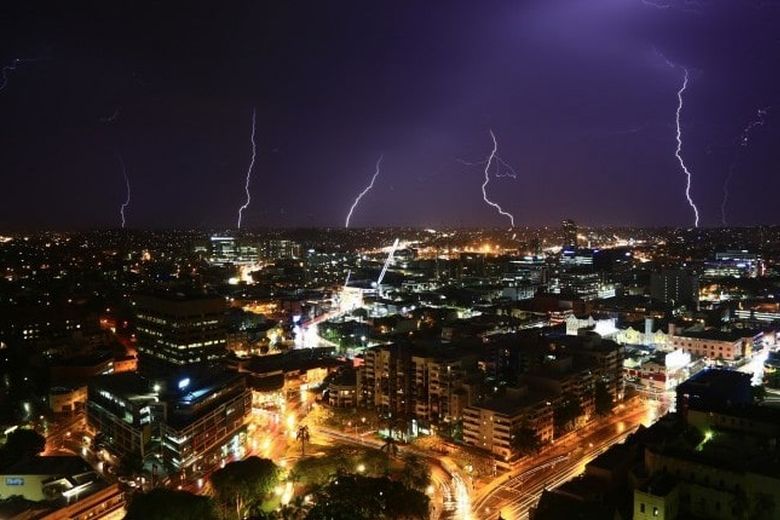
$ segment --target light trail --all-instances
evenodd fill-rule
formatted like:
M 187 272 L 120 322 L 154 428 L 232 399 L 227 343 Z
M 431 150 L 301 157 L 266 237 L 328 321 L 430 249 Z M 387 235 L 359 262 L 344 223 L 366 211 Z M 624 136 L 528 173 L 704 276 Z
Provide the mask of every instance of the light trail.
M 726 208 L 730 194 L 729 187 L 739 161 L 741 153 L 749 144 L 751 131 L 756 127 L 764 125 L 766 116 L 768 112 L 772 107 L 765 107 L 757 110 L 756 118 L 750 121 L 744 129 L 740 136 L 738 143 L 739 147 L 731 164 L 723 186 L 723 196 L 721 204 L 721 219 L 724 226 L 728 225 L 726 212 Z
M 117 153 L 117 157 L 120 163 L 122 169 L 122 173 L 125 181 L 126 189 L 126 197 L 125 202 L 121 204 L 120 208 L 121 226 L 123 230 L 126 226 L 126 220 L 125 209 L 129 206 L 131 198 L 131 193 L 130 182 L 129 178 L 127 174 L 126 167 L 125 163 L 121 155 Z
M 370 182 L 357 196 L 353 202 L 347 215 L 345 223 L 345 228 L 349 228 L 351 219 L 354 211 L 357 206 L 362 198 L 372 189 L 376 180 L 380 173 L 380 169 L 381 163 L 383 159 L 383 153 L 377 160 L 375 168 L 375 172 L 372 177 Z
M 511 227 L 514 228 L 514 216 L 510 213 L 506 211 L 498 204 L 489 199 L 487 193 L 486 188 L 490 181 L 490 166 L 496 157 L 498 146 L 495 135 L 491 129 L 489 131 L 493 144 L 492 150 L 486 162 L 484 172 L 484 181 L 481 187 L 482 191 L 483 199 L 485 203 L 497 210 L 499 214 L 508 218 L 510 222 Z
M 251 160 L 246 175 L 245 185 L 246 201 L 238 210 L 237 228 L 241 230 L 242 222 L 243 211 L 248 208 L 251 202 L 251 195 L 249 190 L 251 179 L 251 175 L 254 167 L 256 156 L 256 144 L 255 140 L 256 124 L 256 109 L 254 107 L 252 113 L 252 127 L 250 140 L 251 144 Z

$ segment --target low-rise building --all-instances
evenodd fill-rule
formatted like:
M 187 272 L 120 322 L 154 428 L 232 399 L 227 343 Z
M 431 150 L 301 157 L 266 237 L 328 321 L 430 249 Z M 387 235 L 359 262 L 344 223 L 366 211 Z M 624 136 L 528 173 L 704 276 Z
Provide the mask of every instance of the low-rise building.
M 733 361 L 751 357 L 756 336 L 754 333 L 737 330 L 726 332 L 718 330 L 706 330 L 702 331 L 676 331 L 671 340 L 671 348 L 680 349 L 692 356 L 729 361 Z
M 97 432 L 95 442 L 117 455 L 137 454 L 143 457 L 149 454 L 153 446 L 159 444 L 164 463 L 173 470 L 188 470 L 195 466 L 205 467 L 215 461 L 219 462 L 230 454 L 242 455 L 246 439 L 244 429 L 251 410 L 251 392 L 243 375 L 223 370 L 194 372 L 190 376 L 182 376 L 178 379 L 149 379 L 135 373 L 127 373 L 101 377 L 90 384 L 87 420 L 90 427 Z
M 73 456 L 40 456 L 20 461 L 4 469 L 0 477 L 0 500 L 16 496 L 35 503 L 33 507 L 27 507 L 22 511 L 14 512 L 2 518 L 38 520 L 70 520 L 75 519 L 118 520 L 124 517 L 126 500 L 122 491 L 114 484 L 110 484 L 104 480 L 81 458 Z

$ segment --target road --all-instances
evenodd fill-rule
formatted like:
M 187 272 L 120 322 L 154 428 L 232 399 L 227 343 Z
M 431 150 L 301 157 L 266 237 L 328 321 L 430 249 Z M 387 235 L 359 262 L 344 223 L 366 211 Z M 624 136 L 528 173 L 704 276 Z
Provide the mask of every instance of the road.
M 428 492 L 432 504 L 431 519 L 436 520 L 474 520 L 471 504 L 471 498 L 466 478 L 456 464 L 447 457 L 434 457 L 428 452 L 409 445 L 398 444 L 399 453 L 414 453 L 427 462 L 430 467 L 432 487 Z M 316 429 L 317 434 L 327 438 L 334 443 L 346 443 L 379 449 L 384 445 L 383 441 L 372 436 L 355 435 L 337 430 L 320 426 Z
M 501 476 L 477 492 L 474 502 L 474 510 L 478 512 L 478 517 L 488 519 L 497 518 L 499 511 L 505 520 L 518 520 L 527 518 L 530 508 L 536 504 L 544 490 L 554 488 L 583 472 L 586 464 L 615 444 L 621 442 L 642 423 L 650 423 L 663 411 L 648 407 L 644 402 L 640 401 L 635 405 L 627 406 L 610 417 L 583 429 L 533 460 L 523 463 L 509 473 Z
M 763 384 L 764 368 L 764 364 L 768 357 L 769 351 L 769 347 L 765 346 L 762 350 L 758 352 L 745 364 L 739 367 L 738 371 L 751 374 L 751 382 L 754 387 Z

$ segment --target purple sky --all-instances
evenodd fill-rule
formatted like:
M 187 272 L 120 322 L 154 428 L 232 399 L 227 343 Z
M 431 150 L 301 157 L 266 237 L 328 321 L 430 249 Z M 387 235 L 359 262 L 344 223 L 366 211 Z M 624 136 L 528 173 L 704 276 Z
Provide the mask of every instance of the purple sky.
M 720 225 L 723 182 L 736 161 L 727 213 L 731 225 L 779 224 L 776 197 L 780 185 L 780 1 L 754 0 L 695 1 L 659 0 L 655 8 L 639 0 L 419 1 L 231 2 L 228 9 L 211 2 L 156 2 L 154 7 L 95 1 L 90 9 L 76 10 L 71 2 L 31 5 L 21 0 L 0 5 L 0 65 L 12 65 L 14 58 L 39 58 L 6 71 L 7 84 L 0 94 L 0 229 L 118 227 L 126 188 L 116 153 L 123 156 L 132 185 L 132 200 L 126 212 L 129 227 L 231 227 L 244 198 L 244 177 L 250 157 L 251 110 L 256 106 L 258 154 L 251 187 L 253 202 L 244 214 L 245 226 L 341 226 L 354 196 L 369 182 L 378 156 L 384 152 L 381 174 L 352 217 L 352 226 L 505 226 L 507 221 L 481 200 L 482 167 L 459 164 L 458 159 L 480 162 L 491 152 L 490 128 L 497 134 L 499 154 L 518 172 L 518 178 L 493 178 L 487 189 L 493 199 L 515 214 L 517 225 L 556 225 L 566 216 L 589 225 L 691 225 L 694 217 L 683 196 L 685 178 L 675 158 L 675 111 L 683 70 L 669 67 L 661 55 L 691 70 L 682 116 L 684 157 L 693 174 L 692 193 L 706 226 Z M 739 137 L 760 108 L 769 107 L 764 125 L 751 130 L 749 147 L 740 148 Z

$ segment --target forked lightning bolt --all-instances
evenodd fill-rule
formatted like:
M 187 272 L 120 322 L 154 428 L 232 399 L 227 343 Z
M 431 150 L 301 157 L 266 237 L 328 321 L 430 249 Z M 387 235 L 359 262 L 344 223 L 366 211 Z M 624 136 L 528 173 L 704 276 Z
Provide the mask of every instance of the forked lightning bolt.
M 383 153 L 378 159 L 375 166 L 375 172 L 372 177 L 370 182 L 357 196 L 353 202 L 346 217 L 345 228 L 349 228 L 352 216 L 355 209 L 358 205 L 360 201 L 373 187 L 376 180 L 380 173 L 380 169 L 381 163 L 383 159 Z
M 243 212 L 250 205 L 251 201 L 250 187 L 251 177 L 255 162 L 256 156 L 256 145 L 255 141 L 256 123 L 256 109 L 253 107 L 252 116 L 252 127 L 250 140 L 251 144 L 251 160 L 246 174 L 245 187 L 246 201 L 238 210 L 237 228 L 241 230 Z
M 9 73 L 15 71 L 18 65 L 25 62 L 38 61 L 37 58 L 32 59 L 14 58 L 9 65 L 3 66 L 0 70 L 0 93 L 6 88 L 9 78 Z
M 117 152 L 117 157 L 120 163 L 126 187 L 126 198 L 124 202 L 120 207 L 121 227 L 123 230 L 126 226 L 126 220 L 125 209 L 129 206 L 131 198 L 131 191 L 129 178 L 127 174 L 126 167 L 125 163 L 121 155 Z
M 688 168 L 685 163 L 682 156 L 682 145 L 681 114 L 684 104 L 684 100 L 683 95 L 687 88 L 689 80 L 689 73 L 688 69 L 683 67 L 684 74 L 682 86 L 677 93 L 678 103 L 676 113 L 676 135 L 677 147 L 675 152 L 675 156 L 679 163 L 681 168 L 686 176 L 686 181 L 685 196 L 694 213 L 694 226 L 698 228 L 699 224 L 699 211 L 691 196 L 692 173 Z
M 498 144 L 495 135 L 491 129 L 489 131 L 493 144 L 493 148 L 485 164 L 484 175 L 484 181 L 481 187 L 484 202 L 495 209 L 496 209 L 499 214 L 508 218 L 510 222 L 511 227 L 514 228 L 514 216 L 510 213 L 506 211 L 498 204 L 489 199 L 486 190 L 491 178 L 490 173 L 490 167 L 494 160 L 496 160 L 497 155 Z
M 741 153 L 749 144 L 752 130 L 757 127 L 764 125 L 765 118 L 771 106 L 757 110 L 756 118 L 748 123 L 740 135 L 738 143 L 739 147 L 730 166 L 728 173 L 723 186 L 723 196 L 721 204 L 721 213 L 722 223 L 725 227 L 728 225 L 726 213 L 726 208 L 729 196 L 729 186 L 738 164 Z

